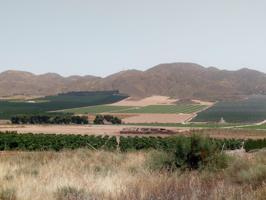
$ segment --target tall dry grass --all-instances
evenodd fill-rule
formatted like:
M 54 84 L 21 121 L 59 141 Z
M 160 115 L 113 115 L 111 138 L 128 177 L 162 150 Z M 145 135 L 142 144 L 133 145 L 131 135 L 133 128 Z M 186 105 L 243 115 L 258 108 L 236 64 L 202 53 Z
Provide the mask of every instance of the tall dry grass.
M 0 200 L 96 200 L 106 199 L 109 200 L 171 200 L 182 199 L 186 200 L 207 199 L 217 200 L 228 199 L 241 199 L 245 200 L 265 198 L 266 190 L 264 168 L 266 164 L 266 153 L 257 153 L 253 159 L 234 159 L 225 170 L 211 172 L 207 169 L 200 172 L 196 171 L 172 171 L 155 168 L 161 164 L 152 162 L 150 157 L 154 158 L 156 152 L 152 151 L 148 152 L 137 152 L 125 153 L 98 151 L 93 151 L 82 149 L 81 150 L 56 152 L 19 152 L 10 154 L 0 155 Z M 257 169 L 252 171 L 254 166 L 263 166 Z M 158 155 L 162 155 L 159 151 Z

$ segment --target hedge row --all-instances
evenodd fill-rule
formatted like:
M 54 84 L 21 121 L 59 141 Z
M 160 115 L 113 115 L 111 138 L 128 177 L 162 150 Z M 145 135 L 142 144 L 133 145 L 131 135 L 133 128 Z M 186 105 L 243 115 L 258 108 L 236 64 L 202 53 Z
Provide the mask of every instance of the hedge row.
M 72 149 L 83 148 L 96 149 L 115 150 L 118 144 L 115 137 L 101 136 L 76 135 L 67 135 L 45 134 L 30 134 L 32 133 L 24 134 L 18 134 L 14 132 L 7 132 L 5 133 L 0 133 L 0 150 L 21 150 L 36 151 L 53 150 L 58 151 L 64 149 Z
M 11 122 L 14 124 L 88 124 L 88 118 L 84 116 L 76 116 L 64 115 L 60 116 L 46 115 L 17 115 L 19 116 L 15 116 L 11 117 Z
M 244 147 L 247 152 L 253 150 L 266 148 L 266 139 L 252 140 L 250 139 L 246 141 Z
M 161 138 L 163 137 L 140 137 L 136 136 L 132 137 L 125 137 L 121 136 L 120 139 L 119 146 L 115 136 L 99 136 L 77 135 L 67 135 L 45 134 L 18 134 L 15 132 L 6 132 L 4 133 L 0 133 L 0 150 L 27 150 L 31 151 L 40 150 L 54 150 L 58 151 L 64 149 L 73 149 L 82 148 L 97 149 L 114 150 L 119 149 L 123 152 L 134 150 L 156 149 L 160 150 L 171 151 L 176 148 L 176 146 L 183 144 L 189 144 L 191 138 L 182 136 L 176 136 Z M 232 150 L 241 148 L 242 142 L 241 140 L 228 140 L 206 139 L 212 141 L 210 142 L 214 144 L 220 149 L 228 149 Z

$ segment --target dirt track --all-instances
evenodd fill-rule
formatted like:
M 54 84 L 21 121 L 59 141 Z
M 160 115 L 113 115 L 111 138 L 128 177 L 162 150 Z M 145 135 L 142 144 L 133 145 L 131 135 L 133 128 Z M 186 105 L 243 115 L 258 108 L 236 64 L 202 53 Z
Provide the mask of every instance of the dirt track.
M 192 114 L 135 114 L 135 116 L 131 116 L 123 119 L 124 122 L 127 123 L 182 123 L 188 121 L 194 117 L 194 115 Z
M 0 125 L 0 132 L 11 131 L 16 131 L 19 133 L 34 133 L 39 134 L 37 133 L 54 134 L 70 134 L 103 135 L 119 135 L 121 130 L 124 128 L 135 127 L 141 128 L 142 126 L 137 126 L 119 125 L 120 126 L 112 125 Z M 225 138 L 246 139 L 262 139 L 266 138 L 266 132 L 262 131 L 239 130 L 235 129 L 220 129 L 198 130 L 195 132 L 190 132 L 191 128 L 164 127 L 155 127 L 158 128 L 167 128 L 165 129 L 176 131 L 178 135 L 190 135 L 196 133 L 196 134 L 207 135 L 211 137 L 218 138 Z M 145 136 L 158 136 L 158 134 L 151 135 Z M 143 127 L 147 128 L 149 126 L 143 126 Z
M 120 126 L 112 125 L 7 125 L 3 126 L 4 125 L 0 126 L 0 131 L 16 131 L 19 133 L 33 133 L 60 134 L 78 134 L 99 135 L 118 135 L 120 131 L 124 128 L 135 127 L 140 127 L 138 126 L 134 126 L 118 125 Z M 183 130 L 173 127 L 166 128 L 177 132 L 183 131 L 189 129 L 181 129 Z
M 168 97 L 164 96 L 152 96 L 142 99 L 138 99 L 138 100 L 130 98 L 130 97 L 126 99 L 113 104 L 111 105 L 124 106 L 141 106 L 158 105 L 170 105 L 175 104 L 175 102 L 179 100 L 175 99 L 172 99 Z

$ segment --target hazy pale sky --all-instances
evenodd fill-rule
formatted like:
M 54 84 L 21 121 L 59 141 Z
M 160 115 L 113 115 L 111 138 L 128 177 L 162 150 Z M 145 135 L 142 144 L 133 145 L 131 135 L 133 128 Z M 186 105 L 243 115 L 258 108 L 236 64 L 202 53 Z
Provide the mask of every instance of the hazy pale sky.
M 233 70 L 246 67 L 266 72 L 266 0 L 260 0 L 0 0 L 0 71 L 11 69 L 24 70 L 36 73 L 55 72 L 66 76 L 76 74 L 88 74 L 104 76 L 122 70 L 134 68 L 143 70 L 160 63 L 175 62 L 194 62 L 206 66 L 215 66 L 219 68 Z

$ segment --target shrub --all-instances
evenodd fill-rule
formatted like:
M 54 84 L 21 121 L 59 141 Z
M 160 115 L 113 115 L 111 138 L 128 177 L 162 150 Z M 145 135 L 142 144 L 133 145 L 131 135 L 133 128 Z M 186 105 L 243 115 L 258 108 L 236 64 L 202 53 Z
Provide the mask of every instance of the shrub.
M 213 160 L 215 156 L 218 152 L 218 148 L 215 142 L 212 140 L 208 138 L 204 138 L 194 135 L 186 141 L 180 141 L 178 145 L 176 146 L 175 155 L 175 162 L 178 168 L 179 167 L 183 167 L 191 169 L 197 169 L 204 166 Z
M 104 124 L 104 117 L 101 115 L 96 115 L 96 118 L 94 120 L 94 124 Z
M 79 190 L 75 188 L 71 187 L 61 187 L 63 188 L 58 188 L 58 189 L 54 195 L 56 200 L 89 200 L 89 199 L 88 195 L 83 191 L 85 190 Z
M 96 118 L 94 120 L 94 124 L 104 124 L 105 121 L 109 122 L 113 124 L 120 124 L 122 123 L 121 119 L 120 119 L 117 117 L 110 115 L 96 115 Z
M 15 200 L 17 199 L 16 194 L 16 193 L 15 189 L 8 188 L 6 189 L 0 188 L 0 200 Z
M 213 170 L 217 170 L 225 168 L 228 166 L 228 157 L 220 152 L 219 147 L 216 143 L 216 141 L 208 138 L 203 138 L 195 135 L 189 138 L 182 137 L 172 138 L 168 139 L 166 144 L 168 145 L 167 147 L 163 146 L 164 151 L 160 152 L 156 151 L 151 154 L 148 161 L 150 168 L 155 169 L 172 169 L 176 168 L 187 169 L 193 169 L 208 168 Z M 164 141 L 165 139 L 160 138 Z
M 247 152 L 252 150 L 266 148 L 266 139 L 252 140 L 250 139 L 246 141 L 244 147 Z

